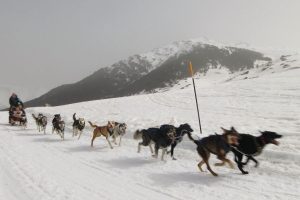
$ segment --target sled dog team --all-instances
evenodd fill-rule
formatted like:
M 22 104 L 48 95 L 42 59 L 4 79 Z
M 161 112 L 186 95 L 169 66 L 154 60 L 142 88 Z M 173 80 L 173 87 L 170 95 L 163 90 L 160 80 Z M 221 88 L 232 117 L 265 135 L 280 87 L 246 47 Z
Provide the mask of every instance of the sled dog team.
M 227 163 L 231 168 L 234 168 L 232 161 L 225 157 L 231 150 L 234 155 L 234 159 L 240 171 L 244 174 L 248 174 L 249 173 L 242 168 L 251 160 L 255 163 L 256 168 L 258 165 L 258 161 L 253 157 L 260 154 L 265 146 L 268 144 L 273 144 L 278 145 L 279 143 L 276 139 L 281 138 L 282 135 L 269 131 L 261 132 L 261 135 L 257 137 L 249 134 L 241 134 L 232 127 L 228 130 L 221 127 L 223 134 L 215 134 L 199 139 L 194 139 L 192 135 L 193 130 L 189 124 L 186 123 L 176 127 L 172 125 L 165 124 L 158 127 L 154 127 L 140 130 L 136 130 L 133 136 L 134 140 L 142 140 L 138 144 L 138 153 L 140 152 L 142 146 L 149 146 L 152 156 L 157 158 L 159 149 L 162 149 L 161 160 L 164 160 L 164 156 L 166 153 L 171 153 L 172 160 L 176 160 L 174 153 L 175 148 L 183 139 L 185 135 L 194 143 L 196 144 L 196 149 L 202 160 L 198 163 L 198 167 L 201 172 L 203 172 L 202 166 L 205 164 L 209 172 L 215 176 L 219 175 L 213 171 L 209 163 L 210 154 L 215 154 L 221 162 L 219 163 L 215 163 L 215 166 L 222 166 Z M 127 127 L 125 123 L 110 121 L 104 126 L 98 126 L 89 121 L 88 122 L 92 128 L 94 128 L 91 141 L 91 147 L 93 147 L 93 143 L 96 138 L 102 136 L 106 139 L 111 149 L 114 149 L 109 138 L 113 138 L 113 143 L 117 145 L 116 141 L 119 136 L 119 147 L 121 144 L 121 138 L 125 135 Z M 61 118 L 60 114 L 55 114 L 52 123 L 52 135 L 55 131 L 63 140 L 64 138 L 65 122 Z M 85 126 L 85 120 L 82 118 L 76 118 L 76 112 L 73 115 L 73 137 L 78 135 L 79 140 Z M 33 114 L 32 115 L 35 120 L 38 130 L 45 133 L 47 124 L 47 117 L 40 113 L 39 113 L 37 117 Z M 247 157 L 244 163 L 243 161 L 243 156 Z M 170 152 L 167 151 L 168 147 L 171 147 Z M 152 145 L 154 145 L 154 151 L 152 146 Z

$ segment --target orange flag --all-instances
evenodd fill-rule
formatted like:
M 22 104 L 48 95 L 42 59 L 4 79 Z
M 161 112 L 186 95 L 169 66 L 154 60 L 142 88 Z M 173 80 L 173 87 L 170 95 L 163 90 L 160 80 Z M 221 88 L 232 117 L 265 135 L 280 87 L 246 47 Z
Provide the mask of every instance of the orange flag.
M 190 60 L 189 64 L 189 68 L 191 76 L 193 77 L 194 74 L 192 64 Z

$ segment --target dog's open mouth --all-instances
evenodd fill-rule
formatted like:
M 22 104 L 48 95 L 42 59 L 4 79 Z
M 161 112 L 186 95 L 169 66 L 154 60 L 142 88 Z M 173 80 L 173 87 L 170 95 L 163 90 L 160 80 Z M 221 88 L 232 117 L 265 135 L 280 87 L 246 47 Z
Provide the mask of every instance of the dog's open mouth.
M 279 142 L 276 140 L 274 139 L 270 142 L 275 145 L 279 145 Z

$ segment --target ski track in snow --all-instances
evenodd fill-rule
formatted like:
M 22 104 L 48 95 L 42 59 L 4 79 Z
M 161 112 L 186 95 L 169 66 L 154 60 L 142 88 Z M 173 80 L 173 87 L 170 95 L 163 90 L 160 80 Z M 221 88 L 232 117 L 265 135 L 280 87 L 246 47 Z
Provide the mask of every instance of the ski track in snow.
M 272 74 L 249 80 L 238 80 L 219 83 L 211 82 L 207 79 L 196 79 L 203 135 L 199 135 L 199 130 L 192 86 L 190 85 L 183 89 L 174 89 L 167 92 L 87 102 L 57 107 L 39 108 L 27 108 L 27 114 L 30 125 L 25 130 L 7 125 L 8 112 L 0 112 L 0 199 L 12 200 L 19 199 L 25 200 L 104 199 L 244 199 L 299 199 L 300 175 L 300 144 L 299 140 L 300 124 L 300 87 L 299 80 L 300 70 L 296 69 Z M 257 159 L 261 162 L 258 168 L 253 167 L 253 162 L 244 168 L 251 173 L 243 176 L 237 168 L 233 169 L 226 167 L 216 167 L 212 164 L 218 161 L 213 155 L 210 161 L 214 170 L 219 173 L 219 177 L 214 177 L 208 172 L 200 173 L 196 166 L 200 159 L 195 150 L 195 145 L 186 138 L 175 148 L 175 155 L 179 160 L 173 161 L 168 155 L 165 162 L 151 158 L 149 148 L 143 147 L 141 153 L 137 153 L 137 141 L 132 139 L 133 132 L 137 129 L 169 123 L 173 119 L 177 125 L 188 122 L 194 129 L 194 136 L 202 137 L 216 132 L 220 133 L 220 126 L 227 128 L 234 125 L 239 132 L 258 135 L 258 130 L 272 130 L 284 135 L 279 146 L 268 145 Z M 121 147 L 114 145 L 114 149 L 109 149 L 107 142 L 102 138 L 96 138 L 94 148 L 90 148 L 91 130 L 88 124 L 80 140 L 71 137 L 72 116 L 74 112 L 88 120 L 95 122 L 99 125 L 105 124 L 108 119 L 128 123 L 128 130 Z M 50 133 L 52 116 L 56 113 L 61 113 L 67 125 L 65 141 L 61 141 L 58 135 Z M 30 114 L 41 112 L 48 116 L 47 134 L 38 133 Z M 232 153 L 227 155 L 232 160 Z M 182 85 L 189 83 L 182 81 Z

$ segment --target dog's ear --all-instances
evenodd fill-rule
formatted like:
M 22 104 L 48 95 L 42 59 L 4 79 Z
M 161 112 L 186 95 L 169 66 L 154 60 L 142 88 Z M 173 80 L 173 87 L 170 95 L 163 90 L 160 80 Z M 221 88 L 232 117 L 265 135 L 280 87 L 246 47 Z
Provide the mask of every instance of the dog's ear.
M 231 129 L 231 131 L 237 132 L 235 128 L 232 126 Z
M 220 127 L 223 131 L 224 133 L 228 132 L 228 130 L 222 127 Z

